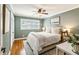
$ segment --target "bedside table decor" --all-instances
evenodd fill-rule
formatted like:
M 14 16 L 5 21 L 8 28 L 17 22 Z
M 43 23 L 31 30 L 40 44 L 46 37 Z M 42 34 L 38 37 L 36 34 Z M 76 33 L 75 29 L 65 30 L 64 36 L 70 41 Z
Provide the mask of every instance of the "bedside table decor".
M 62 29 L 60 30 L 61 36 L 61 42 L 66 41 L 67 40 L 69 35 L 68 30 L 64 29 L 66 30 Z
M 68 41 L 70 43 L 71 43 L 72 48 L 73 46 L 73 51 L 79 53 L 79 36 L 78 36 L 74 34 L 69 36 L 70 37 Z
M 61 55 L 60 52 L 62 52 L 62 55 L 79 55 L 71 50 L 74 48 L 71 46 L 71 42 L 70 44 L 67 40 L 67 42 L 62 43 L 58 45 L 56 45 L 56 55 Z

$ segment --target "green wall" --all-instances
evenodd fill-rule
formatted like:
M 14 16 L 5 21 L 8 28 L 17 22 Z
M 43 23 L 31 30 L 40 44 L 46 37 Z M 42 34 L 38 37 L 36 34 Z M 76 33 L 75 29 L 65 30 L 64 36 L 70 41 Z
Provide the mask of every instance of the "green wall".
M 6 49 L 6 53 L 4 54 L 8 54 L 9 52 L 11 40 L 10 39 L 10 32 L 8 32 L 4 34 L 3 37 L 3 47 L 7 48 Z
M 24 36 L 26 36 L 30 33 L 28 32 L 34 32 L 41 31 L 42 25 L 43 27 L 43 19 L 39 19 L 30 17 L 25 17 L 19 16 L 15 16 L 15 22 L 14 20 L 15 26 L 15 38 L 21 37 L 23 33 Z M 40 26 L 41 28 L 38 30 L 21 30 L 20 27 L 20 20 L 21 18 L 28 19 L 40 20 L 41 25 Z
M 65 12 L 61 14 L 53 16 L 53 17 L 60 16 L 60 24 L 63 26 L 67 26 L 68 25 L 72 27 L 75 27 L 79 25 L 79 8 L 75 9 L 74 9 L 70 11 Z
M 47 19 L 45 19 L 44 23 L 44 25 L 47 20 L 51 21 L 48 19 L 52 19 L 52 18 L 60 16 L 60 25 L 64 27 L 71 28 L 71 30 L 76 31 L 76 33 L 79 33 L 79 8 L 75 9 L 59 14 L 55 15 Z M 47 21 L 47 23 L 48 23 L 48 22 Z M 46 26 L 46 25 L 45 24 L 45 26 Z

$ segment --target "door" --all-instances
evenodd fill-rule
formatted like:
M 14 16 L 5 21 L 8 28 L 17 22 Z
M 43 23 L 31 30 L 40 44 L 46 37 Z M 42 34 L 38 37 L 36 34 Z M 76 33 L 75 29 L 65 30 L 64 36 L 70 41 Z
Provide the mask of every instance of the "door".
M 11 45 L 10 46 L 9 55 L 11 52 L 12 46 L 14 39 L 14 16 L 12 12 L 11 11 L 11 15 L 10 20 L 11 18 L 10 23 L 10 40 L 11 38 L 10 43 Z

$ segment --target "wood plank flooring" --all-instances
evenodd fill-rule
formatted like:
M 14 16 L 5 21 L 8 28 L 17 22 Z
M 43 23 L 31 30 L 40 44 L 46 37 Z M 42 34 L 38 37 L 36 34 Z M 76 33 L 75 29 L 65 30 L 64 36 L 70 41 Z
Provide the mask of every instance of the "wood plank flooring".
M 23 40 L 15 40 L 13 43 L 13 44 L 10 55 L 20 55 L 20 52 L 23 47 L 24 47 Z

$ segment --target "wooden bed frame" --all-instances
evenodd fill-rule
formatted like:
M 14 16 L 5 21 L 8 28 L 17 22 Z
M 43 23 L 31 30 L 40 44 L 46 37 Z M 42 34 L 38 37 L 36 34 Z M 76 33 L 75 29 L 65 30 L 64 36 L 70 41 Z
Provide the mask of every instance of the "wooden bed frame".
M 55 46 L 61 43 L 61 41 L 58 42 L 53 44 L 43 47 L 41 51 L 37 52 L 40 54 L 38 55 L 41 55 L 46 52 L 57 47 Z

